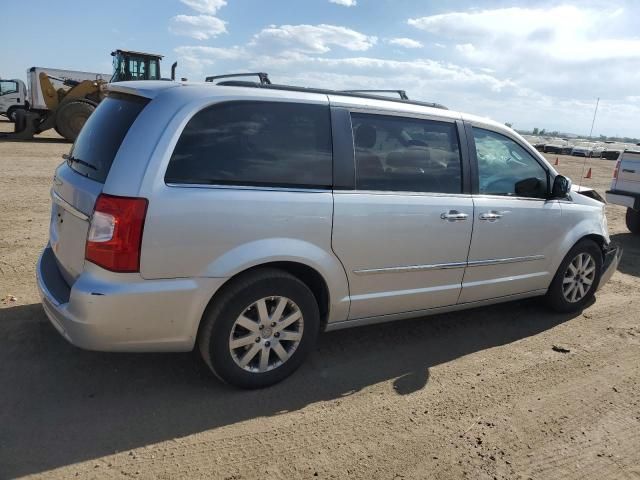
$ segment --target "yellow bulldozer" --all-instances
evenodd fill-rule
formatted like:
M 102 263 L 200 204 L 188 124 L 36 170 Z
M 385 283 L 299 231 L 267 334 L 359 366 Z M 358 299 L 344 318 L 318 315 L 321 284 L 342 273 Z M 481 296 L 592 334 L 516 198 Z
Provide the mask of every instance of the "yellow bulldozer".
M 69 141 L 75 141 L 83 125 L 104 97 L 104 87 L 106 83 L 137 80 L 162 80 L 160 72 L 160 63 L 162 55 L 118 49 L 111 53 L 113 57 L 113 73 L 109 81 L 96 74 L 94 79 L 79 80 L 67 77 L 63 78 L 51 74 L 45 69 L 33 67 L 28 71 L 29 81 L 28 108 L 23 108 L 16 112 L 14 132 L 0 137 L 9 140 L 25 140 L 32 139 L 34 135 L 53 128 L 56 132 Z M 176 61 L 171 68 L 171 80 L 175 79 Z M 86 72 L 76 72 L 87 77 Z

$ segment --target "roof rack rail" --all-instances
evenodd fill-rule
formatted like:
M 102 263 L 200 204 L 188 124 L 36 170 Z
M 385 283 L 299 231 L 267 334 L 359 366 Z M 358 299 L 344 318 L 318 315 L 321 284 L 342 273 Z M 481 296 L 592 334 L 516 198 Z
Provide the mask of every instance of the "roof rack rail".
M 243 80 L 229 80 L 218 83 L 214 85 L 251 88 L 260 88 L 285 91 L 311 93 L 329 95 L 338 95 L 352 97 L 403 103 L 447 110 L 447 107 L 441 104 L 430 102 L 415 101 L 408 98 L 404 90 L 336 90 L 317 88 L 277 84 L 272 84 L 269 79 L 267 73 L 250 73 L 230 74 L 206 77 L 206 82 L 212 82 L 218 79 L 231 78 L 246 76 L 258 76 L 260 82 Z M 380 95 L 374 93 L 387 93 L 392 92 L 399 94 L 399 98 Z
M 343 90 L 340 92 L 349 93 L 395 93 L 399 95 L 400 99 L 405 100 L 409 100 L 405 90 L 383 89 L 355 89 L 353 90 Z
M 259 79 L 261 85 L 271 85 L 271 82 L 269 78 L 267 73 L 261 72 L 254 72 L 250 73 L 238 73 L 221 75 L 211 76 L 207 76 L 205 79 L 206 82 L 213 82 L 216 80 L 226 78 L 244 77 L 249 76 L 257 76 Z

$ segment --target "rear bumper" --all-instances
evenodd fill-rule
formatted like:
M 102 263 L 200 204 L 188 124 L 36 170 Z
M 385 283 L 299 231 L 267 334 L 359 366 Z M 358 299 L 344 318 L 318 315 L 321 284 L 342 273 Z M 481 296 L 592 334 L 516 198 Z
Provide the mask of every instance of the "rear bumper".
M 617 270 L 623 251 L 621 247 L 613 243 L 608 245 L 605 249 L 603 253 L 603 265 L 602 270 L 603 272 L 600 280 L 599 287 L 603 285 L 608 282 L 615 271 Z
M 200 320 L 208 302 L 213 294 L 225 279 L 187 279 L 145 280 L 136 274 L 113 274 L 90 263 L 70 288 L 59 273 L 52 249 L 47 245 L 39 259 L 36 270 L 37 283 L 45 313 L 54 326 L 70 343 L 87 350 L 140 352 L 145 351 L 169 352 L 193 350 Z
M 610 190 L 605 192 L 606 199 L 608 203 L 619 205 L 638 210 L 640 210 L 640 193 L 636 193 L 613 190 Z

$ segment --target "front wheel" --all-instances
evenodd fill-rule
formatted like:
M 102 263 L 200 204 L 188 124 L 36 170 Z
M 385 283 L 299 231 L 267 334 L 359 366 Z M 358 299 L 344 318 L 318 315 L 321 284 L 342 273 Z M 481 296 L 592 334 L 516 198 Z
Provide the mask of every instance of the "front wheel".
M 319 309 L 314 295 L 302 281 L 286 272 L 275 269 L 265 269 L 250 273 L 233 281 L 213 303 L 205 314 L 198 338 L 198 346 L 203 359 L 216 376 L 228 383 L 243 388 L 261 388 L 277 383 L 293 373 L 301 364 L 315 344 L 318 335 L 320 322 Z
M 24 110 L 24 108 L 20 107 L 11 107 L 7 110 L 6 115 L 9 120 L 14 123 L 16 122 L 17 115 L 19 110 Z
M 582 310 L 591 301 L 599 284 L 602 268 L 602 253 L 600 247 L 591 240 L 586 239 L 577 243 L 568 253 L 559 268 L 547 292 L 547 302 L 551 308 L 559 312 L 573 312 Z
M 60 106 L 56 114 L 55 131 L 67 140 L 72 142 L 75 141 L 85 123 L 96 107 L 87 101 L 79 100 L 74 100 Z
M 626 212 L 626 224 L 629 231 L 635 234 L 640 234 L 640 210 L 636 210 L 628 208 Z

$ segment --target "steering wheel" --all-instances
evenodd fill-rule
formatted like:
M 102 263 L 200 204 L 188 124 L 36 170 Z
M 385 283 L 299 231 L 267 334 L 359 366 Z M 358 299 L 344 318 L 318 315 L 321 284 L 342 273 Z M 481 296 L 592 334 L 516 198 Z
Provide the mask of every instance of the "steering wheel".
M 505 162 L 509 165 L 513 164 L 517 165 L 521 167 L 527 167 L 527 164 L 523 162 L 517 160 L 512 157 L 508 157 Z
M 500 176 L 496 175 L 492 175 L 481 182 L 480 189 L 482 193 L 493 194 L 513 194 L 515 189 L 515 183 L 513 178 Z

